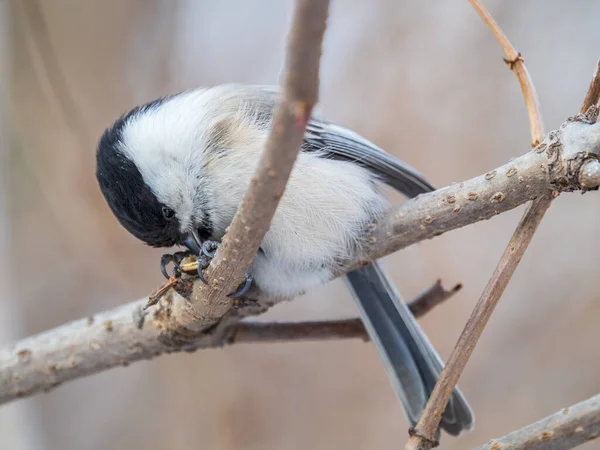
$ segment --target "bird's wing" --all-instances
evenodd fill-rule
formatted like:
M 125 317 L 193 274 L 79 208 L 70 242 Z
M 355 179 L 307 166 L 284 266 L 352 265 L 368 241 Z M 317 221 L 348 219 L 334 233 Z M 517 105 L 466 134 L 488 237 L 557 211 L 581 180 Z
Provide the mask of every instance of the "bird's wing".
M 303 150 L 318 152 L 326 157 L 356 162 L 380 176 L 382 181 L 411 198 L 419 194 L 431 191 L 436 189 L 418 171 L 380 149 L 372 143 L 353 132 L 340 126 L 317 119 L 312 119 L 308 124 L 304 140 Z
M 313 116 L 307 126 L 302 149 L 306 152 L 316 152 L 324 157 L 355 162 L 363 166 L 379 176 L 381 180 L 410 198 L 422 193 L 436 190 L 433 186 L 415 169 L 382 150 L 372 143 L 359 135 L 345 128 Z M 244 95 L 257 120 L 268 118 L 269 126 L 279 93 L 278 88 L 271 86 L 243 86 Z

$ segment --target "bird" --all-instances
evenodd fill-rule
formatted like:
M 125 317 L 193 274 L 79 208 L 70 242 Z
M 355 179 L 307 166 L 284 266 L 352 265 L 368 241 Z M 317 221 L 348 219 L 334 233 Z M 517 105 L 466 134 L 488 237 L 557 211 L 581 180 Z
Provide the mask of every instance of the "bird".
M 223 238 L 248 187 L 271 129 L 274 111 L 282 94 L 278 87 L 232 83 L 188 90 L 159 98 L 134 108 L 122 115 L 106 129 L 99 140 L 96 153 L 96 175 L 100 189 L 110 209 L 121 225 L 135 237 L 151 247 L 183 246 L 193 253 L 211 255 L 206 248 Z M 365 249 L 369 226 L 390 207 L 382 189 L 387 185 L 410 198 L 436 189 L 418 171 L 389 154 L 355 132 L 327 120 L 314 111 L 307 123 L 301 148 L 282 197 L 250 269 L 244 287 L 232 296 L 241 295 L 249 283 L 255 283 L 262 292 L 274 298 L 294 297 L 331 280 L 342 262 L 354 259 Z M 347 273 L 345 277 L 369 336 L 377 350 L 394 391 L 402 404 L 409 424 L 416 426 L 443 366 L 441 359 L 377 260 L 367 265 Z M 440 428 L 454 436 L 474 427 L 474 414 L 463 393 L 456 387 L 441 418 Z

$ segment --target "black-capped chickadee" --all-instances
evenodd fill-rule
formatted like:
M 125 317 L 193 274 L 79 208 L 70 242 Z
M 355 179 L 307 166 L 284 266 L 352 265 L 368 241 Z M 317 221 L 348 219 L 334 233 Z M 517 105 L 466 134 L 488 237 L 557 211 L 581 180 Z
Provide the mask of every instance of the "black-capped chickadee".
M 122 225 L 136 237 L 153 247 L 184 245 L 198 253 L 200 242 L 220 240 L 231 221 L 254 174 L 270 128 L 278 94 L 277 89 L 263 86 L 223 85 L 215 87 L 184 92 L 137 107 L 117 120 L 101 137 L 97 153 L 97 178 L 108 205 Z M 353 132 L 313 116 L 308 124 L 302 147 L 281 200 L 249 273 L 260 289 L 272 297 L 291 297 L 330 280 L 339 264 L 360 254 L 369 225 L 389 207 L 379 188 L 385 183 L 410 197 L 435 189 L 420 174 Z M 346 278 L 356 300 L 364 323 L 383 360 L 388 375 L 413 427 L 418 421 L 443 365 L 441 360 L 406 305 L 391 285 L 378 264 L 374 263 L 347 274 Z M 473 427 L 473 414 L 463 394 L 456 388 L 442 418 L 441 427 L 454 436 Z

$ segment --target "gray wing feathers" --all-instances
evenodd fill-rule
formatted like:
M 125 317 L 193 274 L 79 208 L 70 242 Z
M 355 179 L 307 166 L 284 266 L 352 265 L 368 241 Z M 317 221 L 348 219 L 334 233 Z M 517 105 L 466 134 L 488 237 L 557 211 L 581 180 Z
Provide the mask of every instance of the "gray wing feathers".
M 368 332 L 382 357 L 387 374 L 396 393 L 403 404 L 410 424 L 414 426 L 418 421 L 443 366 L 441 359 L 414 318 L 407 305 L 402 301 L 377 262 L 349 273 L 346 278 L 355 297 Z M 473 426 L 473 414 L 462 392 L 456 388 L 442 417 L 441 426 L 445 431 L 453 435 L 457 435 Z
M 356 162 L 362 165 L 376 174 L 386 183 L 409 197 L 413 197 L 422 193 L 431 191 L 435 189 L 426 179 L 413 168 L 393 157 L 359 135 L 342 127 L 318 119 L 313 119 L 308 123 L 303 151 L 316 151 L 328 157 Z
M 404 406 L 410 423 L 415 426 L 443 367 L 443 363 L 405 303 L 400 298 L 377 263 L 373 263 L 349 273 L 346 278 L 359 307 L 362 319 L 370 336 L 383 360 L 386 370 L 394 389 Z M 352 161 L 362 165 L 378 176 L 382 181 L 411 198 L 435 188 L 413 168 L 403 163 L 352 131 L 313 117 L 308 123 L 302 150 L 306 152 L 314 152 L 324 157 Z M 244 87 L 245 105 L 252 111 L 252 116 L 264 126 L 270 126 L 273 109 L 277 100 L 277 89 L 265 86 Z M 441 427 L 454 436 L 462 431 L 473 427 L 473 413 L 458 387 L 453 393 L 442 418 Z
M 382 181 L 411 198 L 419 194 L 436 189 L 418 171 L 389 154 L 359 135 L 347 129 L 313 116 L 307 125 L 302 151 L 315 152 L 325 157 L 356 162 L 362 165 L 380 177 Z M 272 86 L 247 86 L 239 85 L 240 94 L 239 98 L 243 100 L 250 112 L 252 117 L 263 125 L 270 126 L 273 110 L 276 104 L 278 96 L 278 89 Z
M 370 274 L 372 265 L 346 274 L 346 280 L 357 302 L 364 325 L 380 356 L 383 360 L 386 372 L 393 387 L 404 407 L 408 421 L 412 427 L 416 424 L 429 396 L 421 379 L 421 374 L 413 355 L 415 349 L 410 348 L 405 336 L 409 330 L 405 328 L 399 329 L 396 323 L 398 313 L 390 309 L 395 306 L 386 298 L 387 292 L 381 291 L 382 285 L 374 282 Z

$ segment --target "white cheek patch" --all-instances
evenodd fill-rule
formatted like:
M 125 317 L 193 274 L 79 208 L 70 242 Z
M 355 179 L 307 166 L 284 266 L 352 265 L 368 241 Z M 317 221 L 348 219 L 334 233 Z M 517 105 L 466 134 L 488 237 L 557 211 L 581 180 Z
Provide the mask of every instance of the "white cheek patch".
M 174 210 L 180 223 L 180 231 L 184 232 L 189 231 L 196 211 L 194 202 L 201 183 L 197 175 L 201 173 L 203 128 L 201 126 L 202 115 L 185 114 L 195 103 L 201 103 L 203 90 L 184 95 L 182 98 L 175 97 L 156 107 L 131 117 L 122 132 L 122 142 L 120 150 L 136 164 L 145 182 L 161 203 Z
M 198 220 L 206 216 L 206 204 L 222 192 L 228 192 L 229 186 L 225 186 L 225 191 L 217 190 L 207 179 L 207 165 L 214 157 L 212 149 L 206 147 L 215 136 L 213 126 L 220 123 L 224 117 L 240 114 L 240 94 L 235 87 L 220 86 L 208 89 L 200 89 L 180 94 L 170 98 L 131 117 L 123 129 L 121 151 L 136 164 L 145 182 L 160 201 L 175 211 L 183 232 L 189 231 L 193 220 Z M 243 134 L 246 129 L 243 120 L 239 120 L 240 126 L 229 139 L 233 142 L 252 138 Z M 220 222 L 221 205 L 219 204 L 212 211 Z M 233 180 L 233 184 L 239 184 L 239 180 Z

